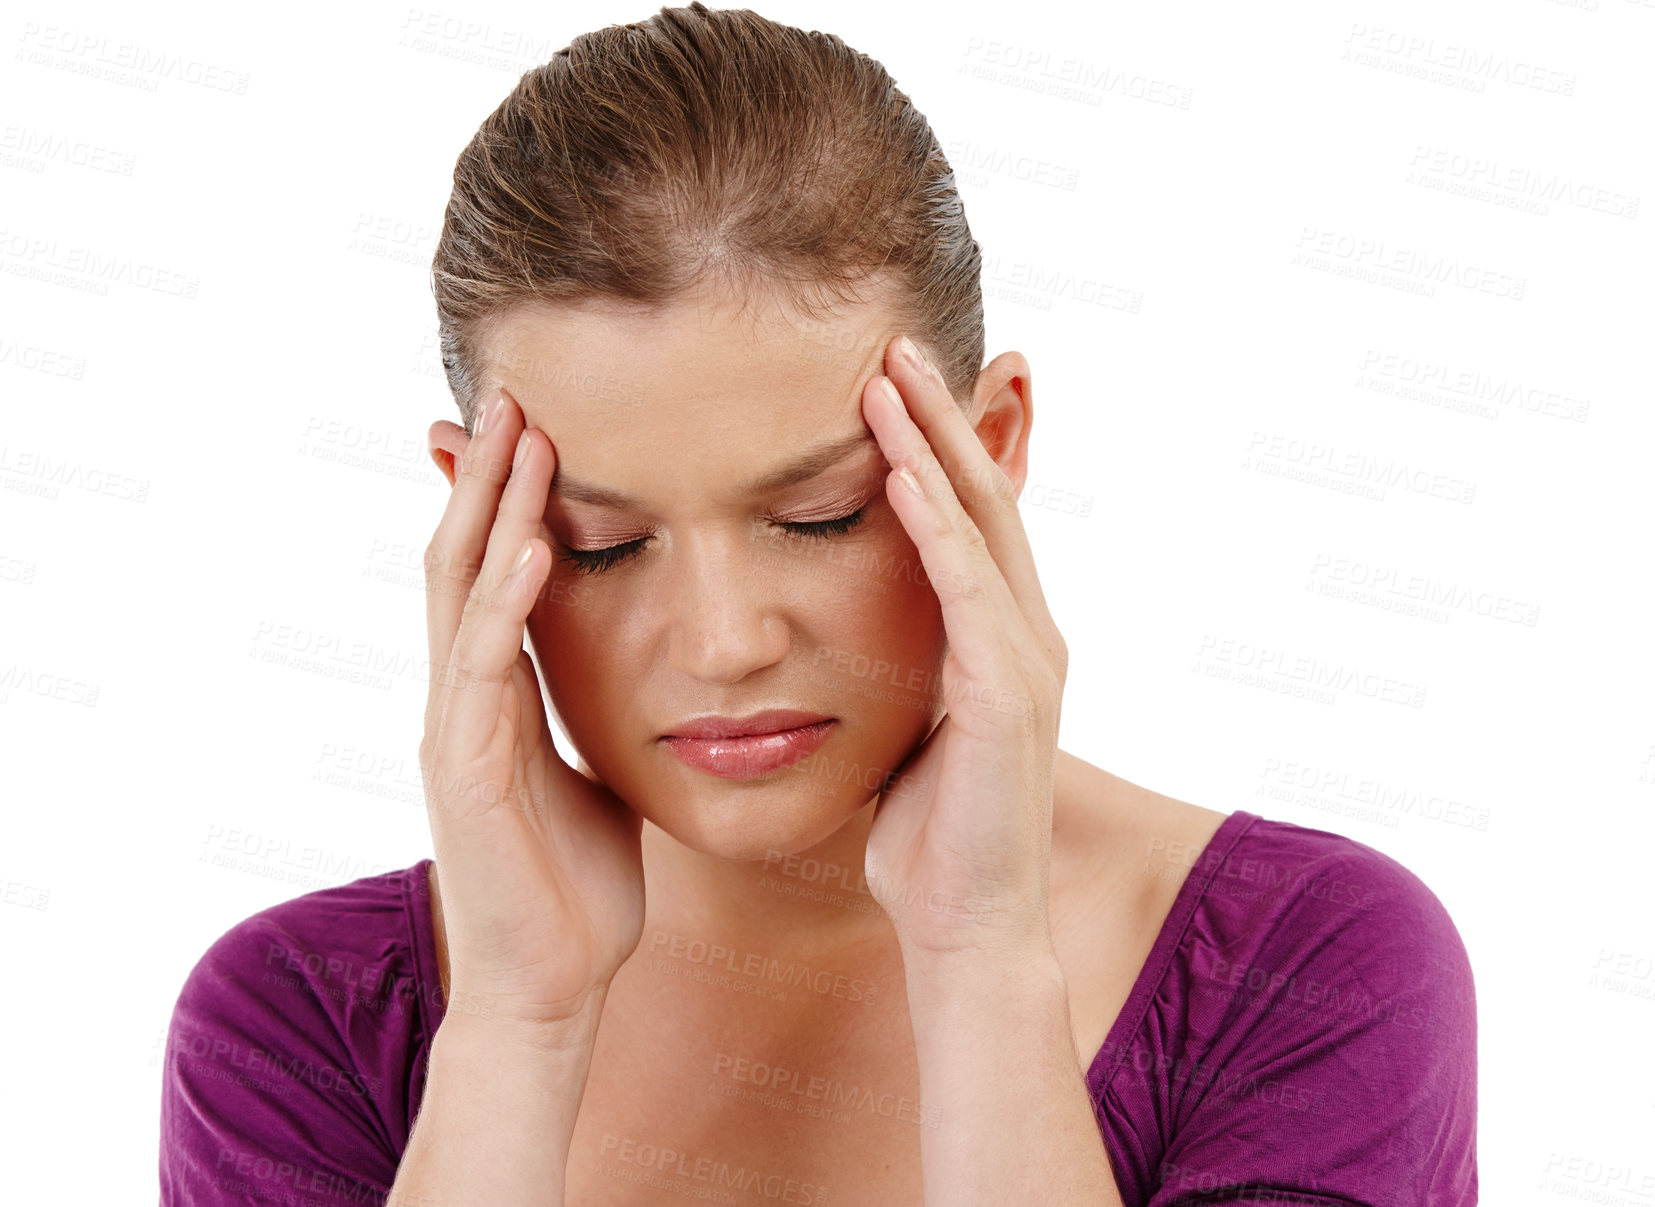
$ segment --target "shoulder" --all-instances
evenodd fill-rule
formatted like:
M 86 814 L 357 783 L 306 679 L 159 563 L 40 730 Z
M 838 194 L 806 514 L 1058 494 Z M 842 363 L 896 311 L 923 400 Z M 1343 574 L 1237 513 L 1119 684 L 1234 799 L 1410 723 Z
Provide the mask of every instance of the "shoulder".
M 1192 1074 L 1176 1088 L 1165 1185 L 1181 1192 L 1198 1188 L 1196 1171 L 1221 1167 L 1238 1179 L 1365 1198 L 1407 1187 L 1407 1202 L 1458 1204 L 1476 1193 L 1476 1006 L 1471 965 L 1459 933 L 1439 897 L 1403 863 L 1357 839 L 1241 812 L 1190 869 L 1197 895 L 1174 965 L 1182 1003 L 1178 1048 Z M 1249 1130 L 1255 1122 L 1274 1133 L 1270 1153 L 1237 1141 L 1234 1129 Z
M 1360 968 L 1373 983 L 1409 988 L 1425 978 L 1448 978 L 1443 983 L 1470 993 L 1471 967 L 1461 937 L 1442 901 L 1422 879 L 1393 857 L 1348 836 L 1238 811 L 1229 841 L 1215 841 L 1191 864 L 1190 877 L 1200 877 L 1198 915 L 1216 959 L 1224 959 L 1230 981 L 1239 975 L 1235 959 L 1272 961 L 1283 966 L 1247 970 L 1246 982 L 1256 984 L 1297 967 Z
M 410 868 L 318 890 L 270 906 L 237 922 L 211 942 L 186 976 L 168 1026 L 161 1098 L 162 1202 L 240 1202 L 239 1194 L 258 1192 L 260 1171 L 303 1169 L 307 1178 L 384 1180 L 405 1146 L 428 1045 L 419 961 L 409 908 L 424 885 L 424 860 Z
M 314 891 L 269 906 L 233 924 L 210 943 L 185 980 L 179 1000 L 197 1009 L 245 1007 L 257 1001 L 272 1011 L 291 1011 L 302 1004 L 304 1013 L 343 1014 L 349 1009 L 370 1009 L 408 995 L 416 970 L 415 938 L 409 921 L 414 892 L 425 892 L 424 860 L 412 867 Z
M 1402 1202 L 1458 1207 L 1476 1199 L 1476 1010 L 1470 963 L 1457 929 L 1437 894 L 1397 859 L 1347 836 L 1235 810 L 1207 836 L 1152 836 L 1147 844 L 1151 876 L 1178 879 L 1177 899 L 1121 1025 L 1120 1039 L 1092 1081 L 1118 1177 L 1152 1207 L 1202 1196 L 1294 1193 L 1297 1201 Z

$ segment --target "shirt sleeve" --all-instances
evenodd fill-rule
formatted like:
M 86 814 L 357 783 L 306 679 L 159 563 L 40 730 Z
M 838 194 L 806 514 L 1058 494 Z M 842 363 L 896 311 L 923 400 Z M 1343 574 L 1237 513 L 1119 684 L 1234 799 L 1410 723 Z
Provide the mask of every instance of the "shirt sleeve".
M 160 1203 L 165 1207 L 306 1203 L 327 1207 L 383 1203 L 400 1162 L 393 1128 L 387 1125 L 378 1101 L 385 1086 L 373 1047 L 395 1033 L 385 1022 L 401 1004 L 389 986 L 365 981 L 376 969 L 340 951 L 308 926 L 296 931 L 283 923 L 301 916 L 280 906 L 240 922 L 214 942 L 190 972 L 175 1003 L 168 1031 L 161 1096 Z
M 1353 843 L 1304 867 L 1261 896 L 1245 938 L 1231 934 L 1194 947 L 1190 1009 L 1209 1039 L 1183 1087 L 1179 1125 L 1171 1136 L 1148 1207 L 1285 1204 L 1318 1207 L 1467 1207 L 1476 1203 L 1476 1014 L 1472 972 L 1463 942 L 1439 899 L 1405 867 L 1366 845 Z M 1270 869 L 1247 868 L 1260 882 Z

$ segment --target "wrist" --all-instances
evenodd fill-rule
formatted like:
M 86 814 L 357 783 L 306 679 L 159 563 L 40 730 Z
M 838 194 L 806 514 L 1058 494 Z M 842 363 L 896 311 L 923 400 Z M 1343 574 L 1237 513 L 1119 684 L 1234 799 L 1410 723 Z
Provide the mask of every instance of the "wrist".
M 903 955 L 910 1007 L 915 1010 L 950 1009 L 982 1003 L 995 1004 L 1011 1000 L 1067 999 L 1066 980 L 1048 934 L 1009 938 L 977 946 L 935 951 L 904 946 Z
M 494 1203 L 562 1203 L 572 1139 L 590 1068 L 596 1025 L 587 1013 L 559 1022 L 530 1025 L 519 1019 L 460 1014 L 445 1017 L 432 1039 L 420 1108 L 398 1168 L 389 1201 L 429 1204 Z
M 605 991 L 596 991 L 572 1014 L 558 1019 L 528 1020 L 501 1013 L 479 1014 L 452 1012 L 446 1014 L 433 1039 L 433 1053 L 439 1048 L 471 1057 L 496 1052 L 507 1058 L 535 1061 L 573 1058 L 578 1061 L 590 1055 L 601 1020 Z
M 1045 963 L 1055 965 L 1057 960 L 1048 919 L 1031 915 L 1026 921 L 1004 916 L 993 923 L 978 922 L 919 940 L 898 930 L 898 941 L 906 966 L 929 969 L 1014 967 Z

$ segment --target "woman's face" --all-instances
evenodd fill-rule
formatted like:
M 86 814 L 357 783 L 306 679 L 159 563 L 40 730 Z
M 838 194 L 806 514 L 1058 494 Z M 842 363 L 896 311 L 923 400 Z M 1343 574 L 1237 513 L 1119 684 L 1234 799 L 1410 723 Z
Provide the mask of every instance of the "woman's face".
M 888 464 L 861 413 L 862 387 L 882 369 L 885 345 L 898 333 L 879 305 L 843 309 L 828 323 L 797 319 L 772 300 L 744 314 L 720 297 L 641 315 L 606 307 L 519 309 L 487 348 L 496 377 L 555 446 L 556 463 L 543 530 L 554 564 L 526 627 L 554 709 L 590 774 L 687 847 L 732 859 L 757 859 L 818 844 L 855 814 L 941 718 L 940 665 L 946 650 L 939 603 L 913 544 L 884 496 Z M 775 707 L 833 717 L 826 742 L 800 762 L 753 779 L 725 779 L 682 762 L 662 739 L 686 720 L 709 714 L 735 718 Z

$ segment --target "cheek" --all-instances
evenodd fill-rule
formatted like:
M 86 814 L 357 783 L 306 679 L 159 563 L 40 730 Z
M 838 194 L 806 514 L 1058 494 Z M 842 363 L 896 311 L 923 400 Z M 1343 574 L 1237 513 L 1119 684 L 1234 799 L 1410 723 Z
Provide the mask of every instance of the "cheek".
M 621 680 L 612 667 L 617 644 L 604 630 L 607 613 L 589 584 L 577 579 L 560 579 L 556 573 L 549 578 L 527 620 L 526 628 L 550 704 L 563 720 L 565 730 L 576 735 L 585 721 L 609 715 L 604 691 Z
M 842 566 L 818 588 L 815 604 L 809 611 L 809 642 L 801 651 L 816 687 L 863 698 L 863 710 L 924 712 L 940 686 L 937 678 L 946 649 L 940 604 L 911 542 L 885 539 L 869 546 L 866 558 Z
M 880 540 L 875 561 L 854 580 L 860 588 L 862 618 L 872 632 L 878 632 L 884 640 L 923 649 L 936 642 L 943 628 L 940 604 L 917 549 L 898 526 Z

